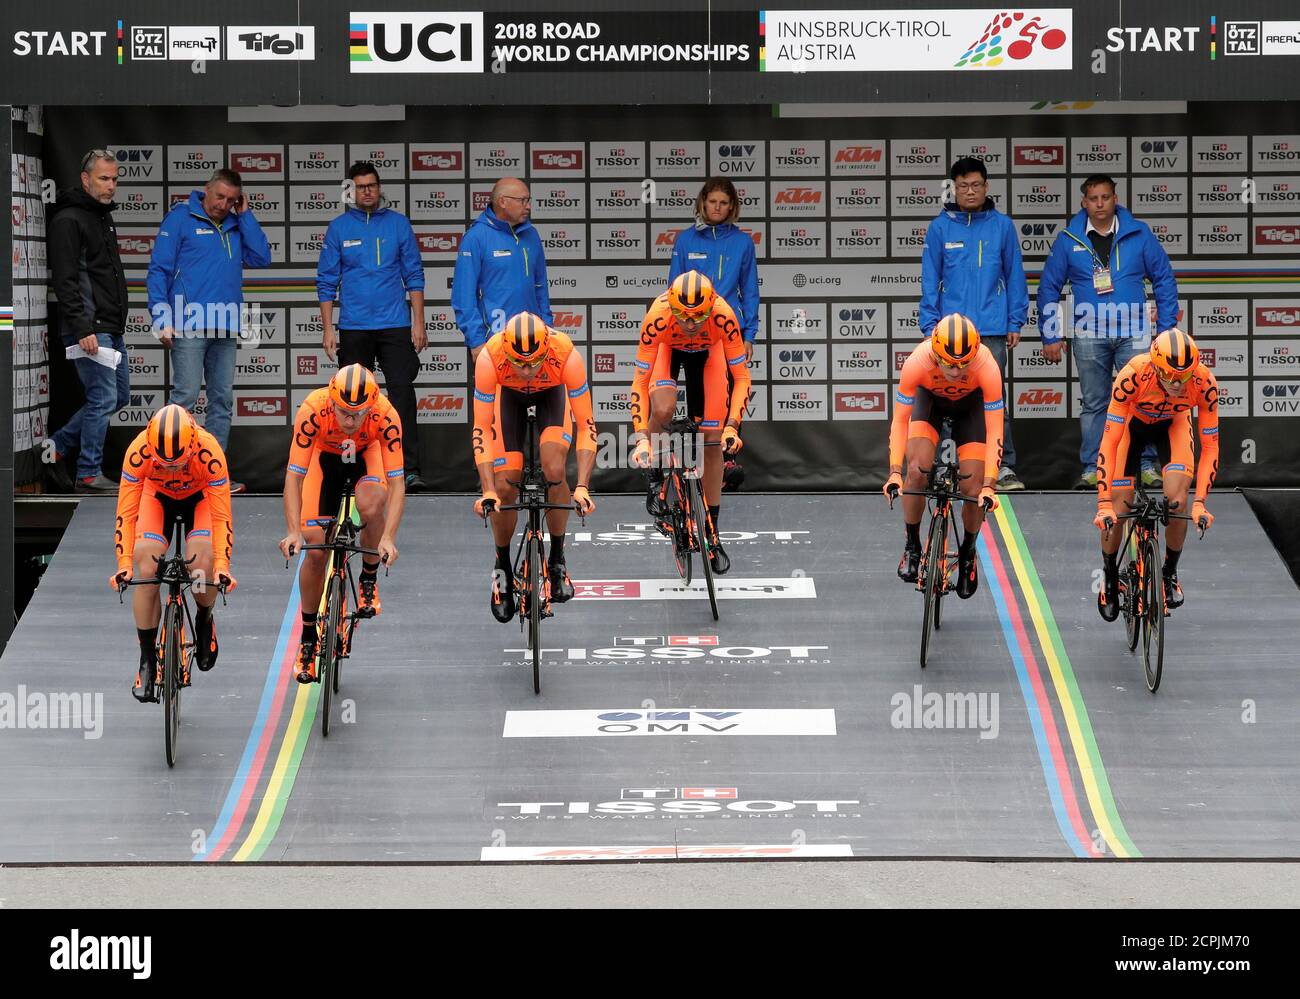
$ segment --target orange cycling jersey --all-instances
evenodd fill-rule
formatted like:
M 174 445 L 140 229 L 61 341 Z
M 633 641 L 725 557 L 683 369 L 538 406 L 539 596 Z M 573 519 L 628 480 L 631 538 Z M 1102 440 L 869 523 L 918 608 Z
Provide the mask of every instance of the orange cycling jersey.
M 902 467 L 917 389 L 927 390 L 932 396 L 950 403 L 964 398 L 977 391 L 981 391 L 985 420 L 985 477 L 997 478 L 1003 445 L 1004 406 L 1001 369 L 986 345 L 981 344 L 975 360 L 951 378 L 946 376 L 926 339 L 915 348 L 904 364 L 899 380 L 889 443 L 889 458 L 891 467 Z
M 349 436 L 336 423 L 328 387 L 322 387 L 312 392 L 298 409 L 294 424 L 294 435 L 288 465 L 290 471 L 303 476 L 307 475 L 313 451 L 317 449 L 325 453 L 340 455 L 350 452 L 358 458 L 371 446 L 378 447 L 383 459 L 384 472 L 388 478 L 404 475 L 402 431 L 400 418 L 388 399 L 381 394 L 357 431 Z
M 688 333 L 681 329 L 668 304 L 668 296 L 665 292 L 653 302 L 642 323 L 640 343 L 635 362 L 636 369 L 631 391 L 630 407 L 634 432 L 646 432 L 649 412 L 646 396 L 657 355 L 660 350 L 703 351 L 720 350 L 734 379 L 728 421 L 739 427 L 749 399 L 751 384 L 744 341 L 734 311 L 722 297 L 718 297 L 707 319 L 695 333 Z M 653 387 L 664 387 L 657 382 Z
M 1219 450 L 1218 404 L 1219 390 L 1215 377 L 1202 363 L 1198 363 L 1183 393 L 1173 397 L 1162 387 L 1149 355 L 1139 355 L 1128 362 L 1115 378 L 1098 458 L 1098 487 L 1100 501 L 1110 501 L 1112 482 L 1117 472 L 1116 461 L 1131 418 L 1149 424 L 1190 415 L 1192 409 L 1196 410 L 1202 457 L 1197 477 L 1195 498 L 1204 501 L 1217 475 Z M 1193 459 L 1189 448 L 1178 452 L 1166 470 L 1192 474 L 1194 468 L 1186 467 Z
M 585 364 L 568 335 L 552 330 L 549 337 L 550 349 L 548 355 L 530 379 L 524 379 L 516 372 L 505 352 L 502 332 L 495 334 L 488 340 L 475 365 L 473 452 L 476 465 L 489 459 L 499 431 L 495 425 L 498 387 L 533 395 L 560 386 L 564 386 L 578 429 L 577 450 L 596 451 L 596 430 Z
M 119 569 L 130 567 L 132 561 L 142 500 L 150 499 L 159 494 L 174 500 L 183 500 L 201 492 L 210 512 L 215 572 L 228 572 L 233 544 L 233 534 L 229 479 L 225 456 L 218 442 L 208 431 L 198 426 L 195 452 L 185 465 L 175 469 L 162 468 L 156 463 L 145 430 L 138 434 L 129 447 L 124 460 L 116 514 L 116 553 Z

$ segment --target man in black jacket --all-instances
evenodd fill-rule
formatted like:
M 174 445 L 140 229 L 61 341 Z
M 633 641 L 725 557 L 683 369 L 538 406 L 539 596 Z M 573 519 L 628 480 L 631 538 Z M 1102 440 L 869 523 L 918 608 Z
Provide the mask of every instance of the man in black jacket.
M 112 414 L 129 404 L 129 373 L 124 336 L 128 304 L 126 282 L 112 215 L 117 179 L 117 160 L 109 151 L 97 148 L 84 156 L 80 176 L 81 190 L 71 189 L 61 192 L 51 212 L 47 230 L 48 252 L 55 294 L 59 305 L 59 331 L 65 347 L 78 346 L 84 354 L 74 362 L 85 391 L 85 403 L 53 437 L 54 460 L 46 466 L 52 479 L 66 490 L 71 484 L 60 464 L 63 456 L 77 450 L 75 492 L 117 492 L 117 483 L 102 474 L 103 444 Z M 95 359 L 101 348 L 111 348 L 121 355 L 116 367 L 106 366 Z

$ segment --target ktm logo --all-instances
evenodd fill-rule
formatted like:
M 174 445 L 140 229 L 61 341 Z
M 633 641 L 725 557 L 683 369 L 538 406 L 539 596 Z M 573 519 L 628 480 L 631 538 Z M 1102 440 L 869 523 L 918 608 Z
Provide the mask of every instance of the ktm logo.
M 1017 402 L 1018 407 L 1043 406 L 1060 406 L 1064 399 L 1064 393 L 1061 391 L 1043 388 L 1022 391 Z
M 577 329 L 582 326 L 583 318 L 583 314 L 579 312 L 556 312 L 554 315 L 554 328 L 563 329 Z
M 855 146 L 842 149 L 836 152 L 835 163 L 878 163 L 882 161 L 883 149 L 864 146 Z
M 424 412 L 451 412 L 458 411 L 464 406 L 464 399 L 456 395 L 444 393 L 434 393 L 420 398 L 417 403 L 417 410 Z
M 782 190 L 776 194 L 775 204 L 819 204 L 823 193 L 815 189 L 803 187 L 795 187 Z
M 682 229 L 667 229 L 660 233 L 656 239 L 656 246 L 668 245 L 669 246 L 673 245 L 678 235 L 681 233 Z

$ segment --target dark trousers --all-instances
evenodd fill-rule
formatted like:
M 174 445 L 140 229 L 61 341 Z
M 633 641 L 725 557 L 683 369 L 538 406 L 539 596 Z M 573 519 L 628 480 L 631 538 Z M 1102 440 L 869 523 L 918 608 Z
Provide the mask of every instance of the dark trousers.
M 340 367 L 358 362 L 373 372 L 377 360 L 385 379 L 387 396 L 397 412 L 402 424 L 404 443 L 404 462 L 406 474 L 419 473 L 419 436 L 416 418 L 416 401 L 414 381 L 420 370 L 420 362 L 411 339 L 410 327 L 392 329 L 356 331 L 340 330 L 338 355 Z

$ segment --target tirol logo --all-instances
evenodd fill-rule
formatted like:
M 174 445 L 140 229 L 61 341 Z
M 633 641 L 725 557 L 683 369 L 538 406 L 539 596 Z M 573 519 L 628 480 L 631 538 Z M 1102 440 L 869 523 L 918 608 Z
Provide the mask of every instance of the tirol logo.
M 1283 246 L 1290 247 L 1300 242 L 1300 225 L 1282 225 L 1267 223 L 1256 223 L 1255 228 L 1255 240 L 1256 246 Z
M 411 148 L 410 153 L 410 171 L 414 174 L 437 173 L 462 173 L 464 166 L 464 152 L 459 149 L 423 149 Z
M 1064 166 L 1064 147 L 1060 145 L 1015 145 L 1014 150 L 1013 161 L 1016 166 L 1023 167 Z
M 582 171 L 584 162 L 584 153 L 582 149 L 557 149 L 553 150 L 532 150 L 532 172 L 537 173 L 542 173 L 560 170 L 569 171 Z
M 152 255 L 156 235 L 150 234 L 126 235 L 119 231 L 117 238 L 119 253 L 124 256 L 138 257 Z
M 350 71 L 354 73 L 397 73 L 480 72 L 483 68 L 484 15 L 480 12 L 424 12 L 371 14 L 353 12 L 349 18 Z
M 231 153 L 231 167 L 242 174 L 281 173 L 283 169 L 283 152 L 249 152 Z
M 1281 307 L 1277 306 L 1255 307 L 1255 326 L 1266 328 L 1289 328 L 1300 325 L 1300 306 Z
M 982 35 L 969 43 L 965 52 L 954 64 L 954 68 L 994 69 L 1005 65 L 1013 69 L 1039 52 L 1063 50 L 1068 40 L 1068 34 L 1063 28 L 1037 14 L 1030 19 L 1024 11 L 998 13 L 985 27 Z
M 417 243 L 422 254 L 441 254 L 452 253 L 458 250 L 463 234 L 455 231 L 449 232 L 419 231 L 416 234 Z
M 881 391 L 836 391 L 834 405 L 835 413 L 882 413 L 885 408 L 885 393 Z
M 247 418 L 256 417 L 282 417 L 287 415 L 287 406 L 284 396 L 244 396 L 236 399 L 236 412 L 238 416 Z

